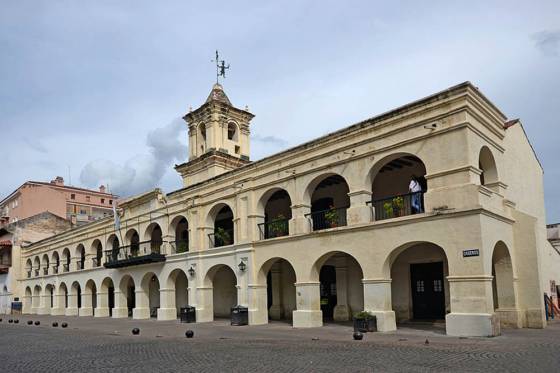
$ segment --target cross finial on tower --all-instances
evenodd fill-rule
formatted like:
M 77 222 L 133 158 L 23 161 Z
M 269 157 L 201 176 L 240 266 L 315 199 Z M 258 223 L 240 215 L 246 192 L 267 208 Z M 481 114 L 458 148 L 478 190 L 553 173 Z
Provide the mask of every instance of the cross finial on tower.
M 221 75 L 224 79 L 226 76 L 226 70 L 230 68 L 229 64 L 226 65 L 224 60 L 220 60 L 218 50 L 216 50 L 216 53 L 215 60 L 210 61 L 216 63 L 216 83 L 219 84 L 219 78 Z

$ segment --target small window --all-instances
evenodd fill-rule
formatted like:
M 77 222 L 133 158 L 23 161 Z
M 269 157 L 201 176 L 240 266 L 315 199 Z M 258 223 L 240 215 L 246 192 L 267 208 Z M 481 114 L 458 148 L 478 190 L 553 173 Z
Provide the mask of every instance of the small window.
M 103 198 L 101 198 L 101 203 L 104 204 L 105 203 L 105 199 Z
M 434 285 L 434 292 L 442 292 L 443 289 L 442 280 L 435 280 L 433 281 Z
M 75 194 L 71 194 L 70 197 L 72 200 L 75 200 Z
M 235 123 L 229 123 L 228 126 L 228 139 L 231 140 L 237 141 L 237 135 L 236 137 L 237 127 L 235 124 Z
M 90 196 L 86 196 L 86 201 L 89 202 L 90 202 Z
M 416 292 L 420 293 L 423 292 L 424 292 L 424 281 L 422 280 L 418 280 L 416 283 Z
M 112 205 L 113 204 L 113 200 L 109 200 L 109 204 Z
M 236 144 L 235 149 L 235 153 L 238 154 L 240 153 L 240 146 L 237 146 Z

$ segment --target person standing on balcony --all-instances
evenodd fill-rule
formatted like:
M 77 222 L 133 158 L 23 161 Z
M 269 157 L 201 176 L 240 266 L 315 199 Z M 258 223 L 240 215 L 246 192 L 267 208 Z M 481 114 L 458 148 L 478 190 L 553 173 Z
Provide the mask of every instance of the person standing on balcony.
M 411 180 L 409 184 L 409 192 L 411 195 L 411 205 L 413 214 L 422 212 L 421 197 L 422 187 L 418 178 L 414 175 L 412 175 Z

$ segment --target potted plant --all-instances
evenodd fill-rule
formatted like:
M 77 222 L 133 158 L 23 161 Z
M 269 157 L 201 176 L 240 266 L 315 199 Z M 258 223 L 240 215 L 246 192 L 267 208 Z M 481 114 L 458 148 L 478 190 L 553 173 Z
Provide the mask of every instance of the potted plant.
M 231 238 L 229 234 L 224 228 L 220 227 L 218 227 L 215 232 L 215 246 L 222 246 L 231 244 Z
M 404 204 L 404 200 L 403 197 L 399 196 L 392 199 L 392 203 L 394 215 L 398 216 L 402 216 Z
M 279 214 L 276 218 L 269 223 L 269 231 L 270 237 L 279 237 L 284 235 L 285 231 L 285 223 L 286 225 L 285 217 L 281 214 Z
M 385 213 L 386 218 L 392 218 L 393 216 L 393 206 L 392 202 L 385 202 L 383 205 L 383 209 Z
M 339 219 L 337 210 L 332 206 L 330 206 L 328 210 L 324 214 L 327 225 L 328 226 L 332 228 L 337 227 Z
M 376 320 L 376 316 L 371 313 L 367 311 L 362 311 L 354 314 L 353 321 L 354 326 L 354 330 L 364 333 L 365 332 L 377 332 Z

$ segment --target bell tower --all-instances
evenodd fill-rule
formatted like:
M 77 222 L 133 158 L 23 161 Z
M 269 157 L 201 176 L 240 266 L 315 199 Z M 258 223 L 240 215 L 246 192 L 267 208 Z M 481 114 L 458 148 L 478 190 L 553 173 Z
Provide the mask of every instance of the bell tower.
M 183 117 L 188 126 L 189 148 L 189 157 L 188 162 L 174 166 L 182 177 L 184 186 L 192 185 L 201 182 L 218 175 L 249 163 L 249 136 L 250 132 L 249 125 L 254 115 L 245 110 L 238 109 L 232 105 L 220 84 L 215 83 L 205 103 L 195 110 L 190 112 Z

